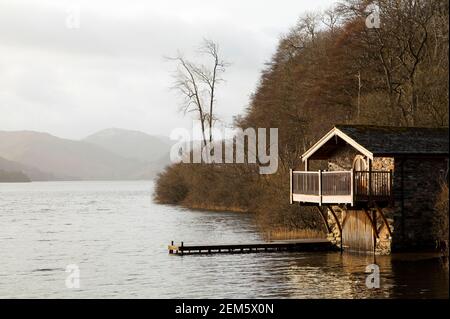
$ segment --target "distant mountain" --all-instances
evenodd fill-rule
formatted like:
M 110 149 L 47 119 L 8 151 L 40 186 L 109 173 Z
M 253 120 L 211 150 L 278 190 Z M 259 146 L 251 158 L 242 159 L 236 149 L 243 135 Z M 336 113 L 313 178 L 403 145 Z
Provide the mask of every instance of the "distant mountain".
M 83 141 L 99 146 L 120 156 L 126 158 L 136 159 L 146 163 L 156 163 L 161 159 L 166 157 L 170 150 L 171 142 L 168 138 L 162 137 L 152 136 L 142 132 L 115 128 L 110 128 L 98 132 L 87 137 Z
M 136 147 L 142 147 L 142 142 L 133 142 L 133 139 L 126 134 L 127 138 L 122 138 L 122 134 L 118 134 L 119 130 L 114 130 L 117 147 L 115 151 L 110 150 L 114 143 L 111 139 L 107 139 L 104 134 L 95 134 L 88 139 L 77 141 L 59 138 L 46 133 L 27 131 L 18 131 L 12 132 L 0 131 L 0 156 L 11 162 L 49 174 L 48 179 L 53 180 L 57 179 L 72 180 L 82 179 L 86 180 L 103 179 L 133 179 L 152 178 L 162 166 L 158 161 L 162 156 L 156 159 L 157 151 L 154 155 L 155 159 L 153 163 L 151 160 L 145 161 L 141 158 L 151 154 L 148 150 L 142 153 L 136 152 L 129 156 L 123 156 L 119 154 L 119 150 L 124 150 L 130 152 Z M 152 140 L 155 144 L 154 149 L 163 151 L 164 142 L 159 139 Z M 102 139 L 111 142 L 99 145 Z M 129 143 L 132 147 L 119 146 L 125 143 Z M 142 154 L 140 159 L 134 154 Z M 141 137 L 135 139 L 142 141 Z M 35 180 L 30 174 L 30 179 Z
M 57 179 L 55 176 L 49 173 L 43 172 L 36 168 L 29 166 L 24 165 L 16 162 L 10 161 L 0 157 L 0 171 L 3 171 L 5 177 L 7 173 L 15 173 L 19 172 L 22 173 L 30 179 L 36 181 L 54 180 Z
M 29 182 L 31 181 L 28 176 L 27 176 L 22 172 L 14 171 L 16 172 L 9 172 L 1 170 L 0 171 L 0 183 L 18 183 Z
M 136 160 L 144 163 L 143 167 L 135 172 L 132 178 L 139 179 L 153 177 L 165 167 L 170 161 L 170 148 L 173 143 L 168 137 L 158 136 L 154 136 L 138 131 L 115 128 L 110 128 L 98 132 L 88 136 L 83 141 L 99 146 L 119 156 Z

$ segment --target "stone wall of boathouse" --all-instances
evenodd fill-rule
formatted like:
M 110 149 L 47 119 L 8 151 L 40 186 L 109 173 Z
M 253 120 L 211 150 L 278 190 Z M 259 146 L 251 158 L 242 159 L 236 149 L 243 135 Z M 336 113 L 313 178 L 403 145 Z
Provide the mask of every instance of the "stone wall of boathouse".
M 393 251 L 400 250 L 411 250 L 432 249 L 436 249 L 436 236 L 433 227 L 433 220 L 435 212 L 435 206 L 436 198 L 441 189 L 441 185 L 448 177 L 448 158 L 442 157 L 405 157 L 395 157 L 395 164 L 393 185 L 394 197 L 394 207 L 391 213 L 393 217 L 395 231 L 393 237 L 392 247 Z

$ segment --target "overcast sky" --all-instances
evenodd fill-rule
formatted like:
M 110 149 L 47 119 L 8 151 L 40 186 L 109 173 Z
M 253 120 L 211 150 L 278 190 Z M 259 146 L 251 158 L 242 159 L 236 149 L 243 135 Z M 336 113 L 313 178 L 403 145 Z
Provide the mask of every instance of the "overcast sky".
M 140 130 L 151 134 L 168 135 L 175 127 L 191 127 L 191 118 L 179 112 L 179 98 L 171 88 L 173 81 L 170 75 L 175 66 L 165 60 L 163 56 L 174 56 L 179 49 L 187 56 L 191 55 L 204 37 L 219 42 L 224 58 L 232 63 L 225 76 L 227 82 L 221 86 L 218 103 L 219 117 L 230 123 L 233 116 L 242 113 L 248 103 L 249 96 L 255 89 L 261 71 L 274 52 L 280 35 L 287 32 L 302 12 L 328 8 L 334 0 L 219 0 L 179 0 L 161 1 L 139 0 L 81 0 L 77 1 L 55 0 L 0 0 L 0 130 L 29 130 L 44 131 L 61 137 L 78 139 L 102 129 L 112 127 Z M 78 9 L 79 14 L 79 29 L 75 19 Z

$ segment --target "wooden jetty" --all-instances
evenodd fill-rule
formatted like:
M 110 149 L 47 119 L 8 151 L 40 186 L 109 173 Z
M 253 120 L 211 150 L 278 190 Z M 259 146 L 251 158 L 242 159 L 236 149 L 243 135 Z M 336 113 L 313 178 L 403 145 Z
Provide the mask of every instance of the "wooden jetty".
M 303 239 L 305 240 L 285 241 L 278 241 L 247 244 L 237 244 L 215 245 L 184 245 L 184 241 L 179 245 L 175 245 L 173 241 L 171 243 L 168 247 L 169 254 L 183 255 L 188 254 L 202 254 L 225 253 L 247 253 L 266 252 L 289 251 L 330 251 L 336 249 L 331 242 L 325 239 Z

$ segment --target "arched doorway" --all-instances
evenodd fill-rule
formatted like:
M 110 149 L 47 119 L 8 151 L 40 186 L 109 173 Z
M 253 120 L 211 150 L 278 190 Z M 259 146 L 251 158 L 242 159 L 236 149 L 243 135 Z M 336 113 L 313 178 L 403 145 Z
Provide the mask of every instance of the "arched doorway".
M 367 164 L 366 160 L 363 155 L 356 155 L 353 161 L 353 163 L 352 168 L 356 171 L 367 171 Z
M 354 180 L 355 193 L 357 196 L 360 195 L 367 196 L 368 194 L 369 179 L 367 163 L 366 159 L 361 155 L 356 155 L 353 161 L 352 169 L 353 169 L 355 173 Z

